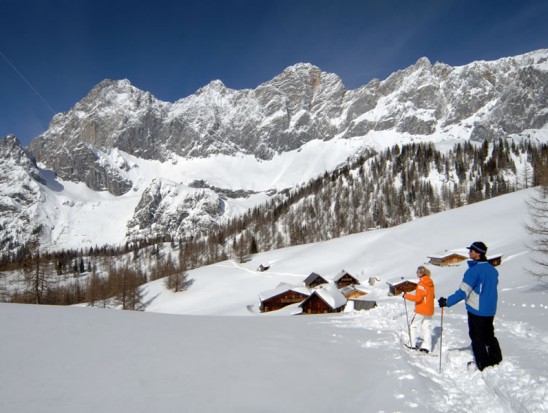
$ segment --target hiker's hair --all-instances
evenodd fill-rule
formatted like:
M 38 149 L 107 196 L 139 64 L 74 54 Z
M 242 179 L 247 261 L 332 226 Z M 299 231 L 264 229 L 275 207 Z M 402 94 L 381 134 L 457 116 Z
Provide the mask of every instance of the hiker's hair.
M 419 266 L 417 269 L 417 274 L 419 274 L 421 276 L 426 275 L 430 276 L 430 270 L 423 266 Z

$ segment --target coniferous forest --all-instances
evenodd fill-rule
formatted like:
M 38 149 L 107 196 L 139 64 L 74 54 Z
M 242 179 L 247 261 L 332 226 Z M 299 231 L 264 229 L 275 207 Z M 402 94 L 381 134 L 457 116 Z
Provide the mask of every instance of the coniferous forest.
M 455 145 L 453 150 L 443 154 L 430 143 L 414 144 L 393 147 L 377 154 L 371 153 L 341 167 L 335 171 L 318 178 L 290 193 L 281 201 L 274 199 L 267 205 L 253 210 L 228 225 L 223 236 L 232 238 L 236 245 L 248 246 L 254 243 L 262 250 L 321 241 L 375 228 L 383 228 L 401 224 L 417 218 L 491 198 L 520 189 L 539 185 L 542 175 L 542 165 L 547 165 L 548 151 L 546 146 L 536 147 L 526 143 L 517 144 L 500 140 L 490 145 L 486 142 L 479 146 L 469 143 Z M 237 234 L 246 241 L 236 241 L 233 234 Z

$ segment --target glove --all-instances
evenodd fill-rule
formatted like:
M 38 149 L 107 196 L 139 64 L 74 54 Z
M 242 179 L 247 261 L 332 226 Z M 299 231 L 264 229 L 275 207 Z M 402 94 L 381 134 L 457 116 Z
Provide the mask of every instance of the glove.
M 447 306 L 447 298 L 443 297 L 441 297 L 438 301 L 439 307 L 442 308 Z

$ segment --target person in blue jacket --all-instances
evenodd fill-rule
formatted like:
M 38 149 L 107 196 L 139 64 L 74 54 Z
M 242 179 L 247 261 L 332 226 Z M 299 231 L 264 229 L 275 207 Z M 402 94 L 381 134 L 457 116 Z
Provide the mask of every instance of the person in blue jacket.
M 472 242 L 468 248 L 471 261 L 468 261 L 468 268 L 464 275 L 459 289 L 447 298 L 441 297 L 438 301 L 440 307 L 450 307 L 465 299 L 468 316 L 469 335 L 472 343 L 472 348 L 477 368 L 481 371 L 487 367 L 499 364 L 502 360 L 502 353 L 494 331 L 494 319 L 497 308 L 498 293 L 497 289 L 498 281 L 498 271 L 486 259 L 487 247 L 482 241 Z

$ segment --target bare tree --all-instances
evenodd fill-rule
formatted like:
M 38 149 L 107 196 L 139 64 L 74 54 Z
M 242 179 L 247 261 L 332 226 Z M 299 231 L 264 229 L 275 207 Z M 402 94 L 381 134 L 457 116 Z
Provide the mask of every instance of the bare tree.
M 181 269 L 167 276 L 164 281 L 166 288 L 174 291 L 175 292 L 183 291 L 187 289 L 189 285 L 188 278 L 188 273 Z
M 98 301 L 105 309 L 108 300 L 110 297 L 110 292 L 108 282 L 104 278 L 99 276 L 94 268 L 91 274 L 88 281 L 86 292 L 86 300 L 90 306 L 95 306 Z
M 5 283 L 5 279 L 4 274 L 0 273 L 0 302 L 7 302 L 8 295 L 7 293 L 7 289 Z
M 126 267 L 122 267 L 109 273 L 109 281 L 110 287 L 114 293 L 113 301 L 116 305 L 120 305 L 123 310 L 140 310 L 142 305 L 142 295 L 140 287 L 145 281 L 144 276 L 136 271 L 133 270 Z
M 529 213 L 529 220 L 526 225 L 527 230 L 531 236 L 531 242 L 528 246 L 532 254 L 533 267 L 527 270 L 533 275 L 544 281 L 548 281 L 548 182 L 545 178 L 543 184 L 536 188 L 535 192 L 527 202 Z
M 131 270 L 127 270 L 123 276 L 127 281 L 125 282 L 127 290 L 124 294 L 126 298 L 123 307 L 124 310 L 142 310 L 143 303 L 143 299 L 141 290 L 140 286 L 146 282 L 146 277 L 138 272 Z
M 167 262 L 170 265 L 166 265 L 163 271 L 165 288 L 172 290 L 175 292 L 183 291 L 187 289 L 189 285 L 188 278 L 188 273 L 186 273 L 184 256 L 180 254 L 180 257 L 178 265 L 174 265 L 170 257 L 169 256 Z
M 242 232 L 239 237 L 240 238 L 237 242 L 235 237 L 233 244 L 233 252 L 234 256 L 238 258 L 239 262 L 240 263 L 244 263 L 246 259 L 247 253 L 246 245 L 245 232 Z
M 47 265 L 41 254 L 40 247 L 40 243 L 37 235 L 32 237 L 27 244 L 28 253 L 23 264 L 23 272 L 25 288 L 25 293 L 29 298 L 29 302 L 37 304 L 44 304 L 47 296 L 51 289 L 53 281 L 52 277 L 48 270 Z

